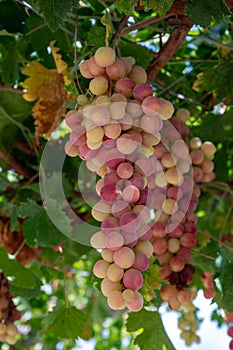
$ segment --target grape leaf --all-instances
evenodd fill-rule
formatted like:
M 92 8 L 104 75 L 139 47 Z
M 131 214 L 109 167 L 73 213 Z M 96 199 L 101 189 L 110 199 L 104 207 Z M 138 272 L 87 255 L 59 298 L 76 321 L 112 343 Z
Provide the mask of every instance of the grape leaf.
M 152 10 L 160 15 L 164 15 L 170 8 L 173 2 L 172 0 L 140 0 L 139 5 L 144 7 L 144 11 L 146 12 L 150 10 Z M 119 12 L 122 13 L 122 12 L 129 16 L 134 14 L 135 8 L 138 4 L 138 0 L 131 0 L 127 1 L 123 0 L 115 0 L 115 5 Z
M 61 56 L 58 52 L 60 49 L 54 46 L 55 42 L 53 40 L 50 45 L 55 63 L 57 69 L 48 69 L 38 62 L 30 62 L 27 66 L 23 68 L 23 73 L 30 77 L 26 78 L 23 85 L 28 91 L 23 96 L 25 100 L 30 101 L 38 100 L 33 107 L 32 112 L 35 122 L 37 136 L 46 134 L 48 138 L 53 130 L 54 131 L 61 121 L 62 116 L 64 116 L 66 109 L 66 103 L 72 96 L 65 89 L 64 84 L 68 85 L 73 83 L 73 81 L 67 70 L 67 63 L 62 60 Z
M 230 253 L 225 249 L 221 249 L 221 250 L 220 254 L 216 260 L 216 264 L 218 265 L 219 269 L 219 275 L 217 280 L 220 282 L 220 290 L 217 294 L 214 300 L 215 301 L 217 302 L 220 307 L 228 311 L 233 312 L 233 291 L 232 287 L 233 283 L 233 260 L 232 253 Z
M 19 75 L 20 66 L 18 57 L 17 42 L 18 41 L 10 41 L 10 42 L 5 45 L 4 44 L 5 52 L 4 58 L 1 63 L 1 67 L 0 72 L 2 79 L 5 85 L 9 86 L 14 84 Z
M 105 31 L 103 27 L 97 26 L 93 26 L 87 34 L 87 38 L 86 43 L 88 47 L 90 46 L 94 47 L 93 48 L 91 52 L 92 53 L 94 54 L 95 50 L 102 46 L 105 46 Z
M 144 10 L 147 11 L 152 10 L 160 15 L 164 15 L 170 8 L 173 2 L 173 0 L 141 0 L 140 3 L 140 5 L 144 6 Z
M 137 2 L 136 0 L 127 0 L 129 1 L 121 0 L 116 0 L 115 2 L 115 6 L 117 10 L 121 13 L 123 12 L 125 14 L 129 16 L 133 14 L 134 12 L 134 8 Z
M 28 269 L 27 269 L 15 259 L 10 259 L 7 253 L 4 248 L 0 247 L 0 270 L 2 270 L 6 276 L 10 279 L 10 282 L 13 286 L 21 288 L 29 289 L 31 290 L 35 288 L 39 288 L 40 284 L 40 281 L 38 277 Z
M 129 313 L 126 326 L 128 332 L 134 332 L 142 328 L 143 328 L 143 332 L 135 337 L 134 343 L 140 347 L 140 350 L 164 350 L 164 345 L 166 348 L 166 350 L 175 350 L 175 349 L 168 336 L 164 328 L 160 314 L 157 311 L 153 312 L 142 309 L 140 312 L 134 313 Z
M 233 95 L 233 84 L 232 80 L 228 77 L 232 75 L 233 67 L 233 62 L 232 55 L 227 55 L 227 56 L 220 59 L 219 60 L 218 64 L 211 68 L 205 69 L 202 73 L 198 74 L 197 79 L 195 82 L 193 87 L 195 91 L 201 92 L 205 91 L 212 92 L 217 99 L 221 100 L 229 96 Z
M 137 45 L 123 42 L 122 40 L 120 44 L 121 51 L 121 55 L 124 56 L 132 56 L 135 58 L 137 66 L 138 65 L 140 65 L 146 69 L 148 66 L 150 62 L 152 57 L 151 54 L 146 47 L 143 47 L 143 46 L 139 44 Z
M 39 8 L 39 10 L 43 15 L 45 20 L 48 24 L 49 27 L 51 31 L 55 32 L 62 23 L 65 18 L 66 18 L 67 14 L 67 13 L 72 11 L 73 7 L 77 8 L 79 4 L 79 0 L 38 0 L 34 2 L 36 2 Z
M 44 208 L 40 206 L 37 214 L 25 220 L 24 221 L 22 226 L 23 230 L 24 236 L 28 245 L 32 247 L 42 246 L 45 247 L 51 247 L 60 244 L 64 239 L 64 237 L 58 229 L 53 225 L 48 216 Z M 59 212 L 57 215 L 59 216 Z
M 90 322 L 90 318 L 81 311 L 72 306 L 71 307 L 61 306 L 57 306 L 50 314 L 49 312 L 46 322 L 48 331 L 53 333 L 57 336 L 61 338 L 76 338 L 81 336 L 84 329 L 86 325 Z
M 224 1 L 222 0 L 193 0 L 189 1 L 185 11 L 193 23 L 201 25 L 203 27 L 208 27 L 212 21 L 216 21 L 218 23 L 222 22 L 224 16 L 230 15 L 230 13 Z

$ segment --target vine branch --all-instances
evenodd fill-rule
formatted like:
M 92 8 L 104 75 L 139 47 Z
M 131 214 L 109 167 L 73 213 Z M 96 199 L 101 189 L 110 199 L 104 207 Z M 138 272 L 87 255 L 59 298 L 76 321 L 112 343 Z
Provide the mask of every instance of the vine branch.
M 29 179 L 31 178 L 33 174 L 29 169 L 25 169 L 19 162 L 12 158 L 9 158 L 0 148 L 0 158 L 6 162 L 10 168 L 13 168 L 17 173 L 18 174 L 24 176 L 24 178 Z
M 190 20 L 187 16 L 181 15 L 180 17 L 179 15 L 180 24 L 173 29 L 168 40 L 159 52 L 156 58 L 152 61 L 147 70 L 149 79 L 153 81 L 158 72 L 160 71 L 173 56 L 185 39 L 192 25 Z

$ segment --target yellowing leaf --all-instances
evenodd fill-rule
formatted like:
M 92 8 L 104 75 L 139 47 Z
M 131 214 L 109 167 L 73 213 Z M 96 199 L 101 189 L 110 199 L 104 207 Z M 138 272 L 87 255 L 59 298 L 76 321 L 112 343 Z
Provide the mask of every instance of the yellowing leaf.
M 25 100 L 30 101 L 38 100 L 33 107 L 32 113 L 35 120 L 36 134 L 37 136 L 46 135 L 48 139 L 51 134 L 60 123 L 62 116 L 64 116 L 66 108 L 66 102 L 73 97 L 70 93 L 66 91 L 64 85 L 75 84 L 68 72 L 68 66 L 66 62 L 62 60 L 61 54 L 58 54 L 59 48 L 54 47 L 55 40 L 51 44 L 52 54 L 56 65 L 56 69 L 48 69 L 38 62 L 30 62 L 27 66 L 23 68 L 23 73 L 30 77 L 24 80 L 23 86 L 28 90 L 23 96 Z
M 67 91 L 64 88 L 64 80 L 62 74 L 57 74 L 53 80 L 48 81 L 43 85 L 44 91 L 40 99 L 34 106 L 32 110 L 36 128 L 37 135 L 41 135 L 46 134 L 48 139 L 51 133 L 51 132 L 55 130 L 61 121 L 61 117 L 64 116 L 66 109 L 65 105 L 68 99 L 69 99 Z M 45 96 L 47 92 L 47 97 Z
M 56 47 L 54 47 L 55 41 L 51 41 L 50 44 L 50 48 L 51 46 L 52 53 L 57 69 L 58 73 L 62 73 L 64 77 L 64 81 L 66 85 L 72 84 L 74 83 L 68 72 L 68 66 L 66 62 L 62 60 L 62 56 L 58 52 L 60 49 Z
M 29 76 L 24 82 L 23 85 L 27 90 L 27 93 L 23 95 L 24 99 L 31 102 L 39 98 L 44 92 L 44 86 L 43 88 L 44 83 L 53 80 L 57 73 L 56 69 L 48 69 L 46 68 L 41 64 L 37 62 L 30 62 L 27 66 L 23 68 L 23 73 Z

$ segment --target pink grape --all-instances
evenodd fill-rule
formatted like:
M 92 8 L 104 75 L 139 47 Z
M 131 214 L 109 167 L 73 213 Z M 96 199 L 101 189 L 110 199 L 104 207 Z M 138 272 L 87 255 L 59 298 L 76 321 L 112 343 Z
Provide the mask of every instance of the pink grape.
M 103 75 L 105 73 L 105 69 L 104 68 L 99 66 L 96 62 L 94 56 L 92 56 L 88 61 L 88 69 L 91 74 L 95 77 Z
M 116 231 L 119 227 L 119 219 L 116 217 L 111 217 L 111 216 L 107 218 L 101 223 L 101 229 L 102 231 L 105 235 L 109 233 L 109 232 Z
M 176 238 L 172 238 L 168 240 L 168 248 L 167 246 L 168 251 L 170 251 L 172 253 L 177 253 L 179 251 L 180 247 L 180 240 Z
M 112 102 L 127 102 L 127 100 L 126 96 L 125 96 L 122 94 L 118 93 L 114 93 L 110 98 Z
M 134 171 L 133 167 L 130 163 L 124 162 L 120 164 L 119 165 L 117 168 L 117 174 L 120 178 L 124 179 L 128 179 L 133 175 L 133 171 Z
M 211 158 L 214 154 L 216 152 L 216 148 L 214 144 L 211 142 L 207 141 L 203 143 L 201 147 L 202 152 L 204 153 L 206 157 L 211 159 Z
M 110 281 L 108 278 L 104 278 L 101 283 L 101 290 L 104 296 L 108 297 L 112 291 L 116 290 L 120 290 L 121 286 L 121 283 L 119 281 L 115 282 Z
M 107 275 L 107 270 L 110 265 L 108 262 L 102 259 L 98 261 L 97 261 L 94 266 L 93 268 L 93 272 L 96 277 L 101 278 L 105 278 Z
M 113 256 L 114 262 L 116 265 L 124 269 L 128 269 L 129 268 L 134 264 L 135 260 L 135 254 L 131 248 L 125 246 L 123 247 L 122 247 L 116 251 L 115 251 Z
M 101 126 L 106 125 L 110 120 L 110 113 L 108 109 L 104 106 L 102 105 L 98 105 L 96 106 L 92 106 L 92 107 L 87 109 L 86 112 L 86 113 L 88 117 L 94 124 L 94 125 Z
M 82 113 L 79 112 L 75 110 L 70 110 L 65 116 L 65 121 L 68 126 L 72 129 L 73 129 L 81 124 L 82 120 Z
M 161 130 L 162 124 L 161 120 L 155 116 L 146 115 L 145 113 L 141 119 L 141 127 L 143 130 L 143 131 L 151 134 L 155 134 L 159 132 Z
M 97 203 L 96 203 L 92 209 L 92 216 L 98 221 L 104 221 L 109 215 L 110 217 L 111 209 L 111 205 L 101 200 Z
M 122 235 L 124 238 L 124 245 L 131 248 L 135 247 L 138 242 L 138 234 L 135 232 L 124 232 L 123 230 Z
M 135 87 L 135 81 L 129 78 L 122 78 L 116 82 L 115 89 L 117 93 L 120 93 L 129 98 L 130 97 L 132 96 L 134 87 Z
M 132 301 L 128 301 L 128 303 L 126 300 L 126 305 L 129 310 L 133 312 L 137 312 L 141 310 L 143 307 L 143 299 L 142 295 L 138 291 L 134 291 L 134 299 Z
M 124 274 L 124 269 L 118 266 L 114 263 L 113 263 L 108 267 L 107 272 L 107 277 L 110 281 L 115 282 L 120 281 L 122 278 Z
M 143 284 L 143 278 L 142 273 L 138 270 L 133 268 L 129 268 L 131 269 L 126 270 L 123 277 L 123 283 L 126 288 L 133 290 L 137 290 L 141 288 Z
M 142 110 L 140 102 L 136 100 L 131 100 L 130 103 L 127 104 L 126 111 L 128 114 L 132 115 L 133 118 L 139 118 L 141 115 L 142 114 Z
M 152 227 L 152 235 L 155 239 L 156 237 L 158 238 L 162 238 L 166 236 L 166 225 L 164 223 L 160 222 L 156 222 Z
M 153 254 L 154 250 L 153 249 L 153 245 L 149 242 L 151 241 L 138 241 L 137 245 L 135 246 L 134 251 L 137 252 L 139 251 L 145 254 L 148 258 Z
M 202 143 L 201 139 L 197 137 L 192 138 L 189 142 L 189 144 L 191 149 L 199 149 L 201 147 Z
M 141 158 L 136 161 L 135 166 L 136 171 L 142 175 L 143 176 L 148 177 L 153 174 L 155 173 L 155 163 L 153 157 L 149 157 L 151 158 Z
M 204 159 L 204 153 L 200 150 L 192 150 L 190 154 L 191 159 L 193 164 L 198 165 L 202 163 Z
M 150 222 L 150 217 L 151 217 L 150 213 L 150 209 L 146 206 L 141 204 L 138 204 L 134 206 L 133 211 L 134 212 L 137 214 L 140 220 L 141 224 L 144 224 L 148 222 L 149 220 Z
M 137 202 L 140 196 L 140 192 L 138 188 L 136 186 L 132 185 L 128 185 L 123 189 L 122 196 L 123 200 L 130 203 L 134 203 Z
M 174 107 L 172 103 L 170 101 L 166 100 L 161 100 L 161 108 L 158 114 L 158 115 L 161 120 L 165 120 L 169 119 L 172 115 L 174 111 Z
M 147 256 L 143 253 L 139 251 L 135 253 L 135 260 L 133 265 L 133 269 L 134 268 L 141 271 L 146 271 L 148 269 L 149 265 L 149 260 Z
M 170 267 L 172 271 L 177 272 L 182 271 L 185 266 L 185 261 L 182 257 L 178 256 L 174 256 L 170 261 Z
M 120 291 L 113 291 L 109 293 L 107 300 L 108 305 L 111 309 L 116 310 L 120 310 L 124 308 L 126 306 L 125 303 L 124 299 L 122 297 L 122 292 Z
M 115 59 L 115 53 L 113 49 L 109 47 L 101 47 L 97 49 L 94 56 L 97 64 L 102 67 L 108 67 L 112 65 L 114 63 Z
M 99 232 L 94 233 L 91 238 L 90 242 L 92 247 L 94 247 L 96 249 L 101 249 L 106 247 L 106 236 L 102 233 L 104 232 L 99 231 Z
M 107 248 L 103 248 L 101 254 L 103 259 L 108 262 L 111 263 L 114 261 L 113 258 L 114 251 L 111 250 Z
M 133 94 L 134 98 L 135 98 L 140 101 L 143 101 L 146 97 L 154 95 L 153 94 L 153 90 L 151 86 L 147 83 L 139 83 L 134 87 Z
M 116 59 L 112 65 L 111 65 L 106 68 L 106 72 L 110 78 L 110 79 L 114 80 L 118 80 L 123 77 L 126 73 L 126 69 L 124 64 L 122 63 L 120 59 Z
M 138 143 L 134 140 L 132 136 L 128 134 L 122 134 L 116 141 L 116 142 L 117 149 L 121 154 L 126 155 L 133 153 L 136 149 L 138 145 Z
M 129 289 L 125 289 L 122 293 L 122 295 L 123 299 L 127 302 L 130 302 L 134 299 L 135 295 L 133 290 Z
M 113 203 L 115 201 L 120 198 L 121 191 L 120 190 L 117 186 L 113 184 L 108 184 L 110 185 L 104 185 L 100 191 L 101 198 L 105 201 L 109 203 Z
M 112 102 L 110 106 L 109 105 L 109 109 L 111 116 L 111 118 L 115 120 L 119 120 L 123 118 L 125 114 L 126 103 L 124 102 Z
M 90 82 L 89 87 L 90 91 L 95 95 L 101 95 L 106 93 L 108 89 L 109 86 L 108 81 L 106 78 L 98 76 L 98 77 L 93 78 Z
M 120 218 L 120 225 L 125 232 L 133 232 L 137 230 L 138 229 L 140 225 L 140 221 L 137 214 L 131 211 L 124 213 Z
M 146 224 L 142 224 L 137 231 L 139 239 L 142 240 L 150 240 L 152 237 L 152 230 L 150 226 L 151 225 Z
M 120 233 L 116 231 L 111 231 L 113 232 L 108 233 L 106 237 L 106 248 L 110 249 L 111 250 L 116 250 L 123 246 L 124 242 L 124 238 L 123 237 Z
M 79 155 L 79 147 L 75 145 L 69 140 L 68 140 L 65 145 L 65 150 L 66 154 L 70 156 L 71 157 L 75 157 Z
M 146 186 L 146 178 L 138 173 L 135 173 L 131 176 L 133 177 L 130 177 L 128 181 L 130 182 L 130 184 L 134 185 L 140 189 L 144 189 Z
M 172 285 L 167 284 L 163 286 L 162 287 L 160 291 L 161 297 L 164 301 L 169 301 L 169 302 L 174 299 L 176 299 L 178 291 L 177 291 L 176 287 Z
M 154 96 L 149 96 L 145 98 L 142 103 L 142 108 L 143 112 L 149 116 L 154 117 L 158 115 L 162 107 L 162 103 L 160 99 Z
M 107 137 L 115 139 L 119 137 L 121 133 L 121 124 L 117 123 L 109 123 L 111 124 L 104 125 L 104 133 Z
M 130 79 L 131 78 L 136 84 L 142 83 L 145 83 L 147 80 L 147 74 L 145 70 L 140 66 L 134 66 L 128 75 Z
M 167 240 L 164 238 L 156 238 L 154 239 L 152 245 L 153 243 L 154 253 L 157 254 L 162 254 L 166 252 L 168 247 Z
M 121 57 L 120 59 L 123 63 L 125 66 L 126 70 L 126 74 L 128 74 L 132 69 L 133 64 L 135 64 L 135 59 L 132 57 Z
M 130 212 L 131 208 L 129 204 L 129 203 L 126 202 L 122 200 L 117 200 L 117 201 L 113 203 L 111 210 L 111 211 L 114 216 L 114 217 L 121 218 L 124 213 Z
M 86 60 L 82 62 L 79 67 L 80 72 L 84 78 L 90 79 L 94 77 L 93 76 L 89 70 L 88 63 L 89 60 Z

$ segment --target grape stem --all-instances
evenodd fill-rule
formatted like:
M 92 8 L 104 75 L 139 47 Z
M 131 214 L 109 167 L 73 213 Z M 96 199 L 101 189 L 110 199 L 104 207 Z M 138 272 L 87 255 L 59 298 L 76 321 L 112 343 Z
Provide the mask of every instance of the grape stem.
M 205 235 L 211 239 L 212 239 L 217 242 L 217 243 L 225 248 L 230 250 L 233 251 L 233 248 L 232 247 L 228 245 L 223 242 L 221 242 L 221 240 L 213 236 L 208 232 L 203 231 L 199 230 L 199 232 Z M 232 211 L 233 205 L 232 203 L 231 209 Z

